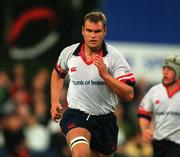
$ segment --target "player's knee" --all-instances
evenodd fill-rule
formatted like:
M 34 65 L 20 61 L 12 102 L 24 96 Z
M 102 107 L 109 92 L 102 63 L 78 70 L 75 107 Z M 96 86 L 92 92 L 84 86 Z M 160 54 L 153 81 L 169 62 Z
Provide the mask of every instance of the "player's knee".
M 72 151 L 72 156 L 75 157 L 90 157 L 90 150 L 87 146 L 83 145 L 78 145 L 80 146 L 76 145 L 77 146 L 73 147 L 71 151 Z
M 75 157 L 90 157 L 90 155 L 89 151 L 88 151 L 77 149 L 77 150 L 72 152 L 72 156 Z
M 76 137 L 70 141 L 70 147 L 73 157 L 89 157 L 90 155 L 90 151 L 89 144 L 88 140 L 84 137 L 83 136 L 80 136 Z

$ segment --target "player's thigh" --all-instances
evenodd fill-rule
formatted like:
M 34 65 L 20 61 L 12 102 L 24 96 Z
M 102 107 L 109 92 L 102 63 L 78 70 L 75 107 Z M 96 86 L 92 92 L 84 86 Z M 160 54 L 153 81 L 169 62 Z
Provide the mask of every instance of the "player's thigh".
M 74 128 L 67 133 L 66 138 L 68 144 L 71 150 L 73 156 L 80 155 L 80 153 L 89 155 L 90 153 L 90 141 L 91 135 L 89 131 L 87 129 L 78 127 L 76 128 Z
M 90 155 L 91 153 L 90 157 L 113 157 L 113 154 L 108 155 L 104 155 L 104 154 L 93 151 L 91 151 Z

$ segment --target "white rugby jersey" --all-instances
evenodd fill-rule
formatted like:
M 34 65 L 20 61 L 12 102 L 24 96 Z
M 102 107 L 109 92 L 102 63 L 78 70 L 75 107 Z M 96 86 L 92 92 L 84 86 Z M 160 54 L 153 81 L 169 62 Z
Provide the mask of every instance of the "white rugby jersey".
M 83 51 L 84 47 L 83 43 L 77 43 L 65 48 L 60 54 L 60 55 L 55 68 L 58 73 L 59 73 L 60 77 L 64 77 L 66 73 L 68 73 L 70 82 L 69 81 L 69 86 L 67 94 L 67 100 L 69 108 L 78 109 L 88 114 L 95 115 L 99 115 L 106 114 L 114 110 L 116 105 L 118 101 L 116 94 L 112 92 L 110 88 L 106 85 L 103 79 L 99 75 L 97 67 L 91 62 L 86 62 L 83 56 Z M 120 81 L 126 82 L 131 85 L 135 84 L 135 79 L 130 67 L 122 55 L 114 48 L 108 44 L 103 43 L 103 47 L 99 54 L 103 57 L 103 60 L 106 65 L 109 72 L 113 77 Z
M 165 139 L 173 141 L 179 144 L 180 144 L 180 87 L 176 87 L 178 88 L 172 93 L 168 95 L 166 88 L 163 84 L 159 84 L 154 86 L 150 89 L 142 100 L 139 107 L 138 112 L 139 117 L 144 116 L 142 117 L 147 118 L 152 115 L 154 116 L 154 135 L 153 135 L 155 139 L 160 140 Z

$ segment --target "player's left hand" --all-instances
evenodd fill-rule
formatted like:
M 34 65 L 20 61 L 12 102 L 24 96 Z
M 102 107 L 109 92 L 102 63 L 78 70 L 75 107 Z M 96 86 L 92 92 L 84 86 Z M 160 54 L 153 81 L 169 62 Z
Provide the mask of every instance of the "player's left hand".
M 108 74 L 106 65 L 103 60 L 103 58 L 99 55 L 95 55 L 95 57 L 94 55 L 92 59 L 95 65 L 98 69 L 100 76 L 103 77 Z

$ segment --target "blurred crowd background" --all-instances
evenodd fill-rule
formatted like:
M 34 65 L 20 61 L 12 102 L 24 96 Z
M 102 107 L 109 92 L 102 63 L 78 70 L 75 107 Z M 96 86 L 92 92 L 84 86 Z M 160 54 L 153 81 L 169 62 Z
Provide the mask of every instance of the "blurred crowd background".
M 180 0 L 152 0 L 151 2 L 147 0 L 134 2 L 129 0 L 125 1 L 105 0 L 42 0 L 35 1 L 31 0 L 0 0 L 0 98 L 0 157 L 70 157 L 70 151 L 66 144 L 64 137 L 57 123 L 51 121 L 49 109 L 50 109 L 50 92 L 49 88 L 51 71 L 54 67 L 60 52 L 64 47 L 81 40 L 81 28 L 84 16 L 88 11 L 97 10 L 103 11 L 108 17 L 106 40 L 113 43 L 114 41 L 119 45 L 125 42 L 138 43 L 164 44 L 166 47 L 170 46 L 170 50 L 178 52 L 180 44 L 180 19 Z M 135 98 L 133 102 L 129 103 L 119 100 L 119 104 L 116 109 L 117 123 L 119 125 L 118 148 L 115 157 L 152 157 L 153 155 L 151 144 L 142 142 L 140 136 L 136 113 L 139 103 L 146 92 L 150 87 L 160 79 L 160 74 L 156 75 L 157 79 L 150 80 L 146 75 L 154 73 L 149 72 L 137 76 L 137 82 L 135 88 Z M 64 88 L 61 101 L 65 108 L 67 107 L 66 99 L 65 97 L 68 85 L 68 77 L 66 81 Z M 160 59 L 155 62 L 150 62 L 150 68 L 157 66 L 159 69 L 163 59 L 161 54 Z M 140 68 L 134 66 L 132 58 L 127 57 L 130 52 L 126 52 L 125 55 L 129 61 L 135 71 Z M 157 56 L 159 51 L 156 49 Z

